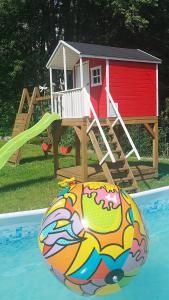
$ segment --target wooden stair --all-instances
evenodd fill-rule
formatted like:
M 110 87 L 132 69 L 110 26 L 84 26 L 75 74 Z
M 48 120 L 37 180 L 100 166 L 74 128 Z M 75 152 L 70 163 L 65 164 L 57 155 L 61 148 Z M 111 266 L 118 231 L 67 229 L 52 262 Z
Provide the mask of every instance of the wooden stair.
M 39 90 L 36 86 L 33 91 L 32 97 L 30 97 L 27 89 L 25 87 L 23 90 L 22 94 L 18 111 L 15 121 L 12 133 L 12 138 L 19 134 L 20 133 L 26 130 L 29 126 L 30 121 L 32 117 L 34 109 L 34 105 L 36 104 L 36 98 L 41 96 L 40 95 Z M 10 157 L 9 162 L 13 164 L 19 164 L 19 162 L 21 158 L 22 148 L 20 148 Z M 28 111 L 25 113 L 23 112 L 24 108 L 24 104 L 27 102 L 28 107 Z
M 114 163 L 107 160 L 104 161 L 101 165 L 102 168 L 105 176 L 108 182 L 113 183 L 119 186 L 129 192 L 134 192 L 138 190 L 138 186 L 133 174 L 133 173 L 124 154 L 115 132 L 111 125 L 111 124 L 108 118 L 103 126 L 103 124 L 102 123 L 102 128 L 104 128 L 104 132 L 109 145 L 114 156 L 116 161 Z M 98 160 L 101 161 L 107 151 L 105 144 L 103 140 L 99 131 L 99 129 L 97 126 L 93 126 L 88 133 L 88 135 L 92 143 L 94 149 L 96 153 Z M 88 126 L 90 126 L 90 122 L 88 120 Z
M 16 116 L 16 117 L 13 129 L 12 136 L 11 138 L 15 137 L 17 135 L 27 129 L 27 125 L 28 113 L 18 113 Z M 9 162 L 14 164 L 18 164 L 20 160 L 21 154 L 21 149 L 19 149 L 10 157 Z
M 92 128 L 88 133 L 88 135 L 92 143 L 93 147 L 95 151 L 99 161 L 102 159 L 103 155 L 101 148 L 94 131 Z M 106 161 L 102 163 L 102 168 L 106 178 L 108 182 L 113 183 L 114 183 L 114 180 L 113 179 L 107 163 Z M 88 119 L 87 124 L 88 122 L 88 126 L 90 126 L 90 123 Z

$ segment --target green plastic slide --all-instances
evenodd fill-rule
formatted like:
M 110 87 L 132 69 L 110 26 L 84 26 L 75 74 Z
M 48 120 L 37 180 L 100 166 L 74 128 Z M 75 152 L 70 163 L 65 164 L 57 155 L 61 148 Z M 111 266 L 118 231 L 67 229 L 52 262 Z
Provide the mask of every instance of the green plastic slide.
M 46 113 L 39 122 L 30 128 L 19 134 L 8 142 L 1 148 L 0 149 L 0 169 L 2 168 L 12 155 L 13 154 L 28 141 L 34 137 L 38 135 L 42 132 L 47 128 L 48 128 L 53 121 L 61 119 L 61 118 L 59 115 L 55 114 Z

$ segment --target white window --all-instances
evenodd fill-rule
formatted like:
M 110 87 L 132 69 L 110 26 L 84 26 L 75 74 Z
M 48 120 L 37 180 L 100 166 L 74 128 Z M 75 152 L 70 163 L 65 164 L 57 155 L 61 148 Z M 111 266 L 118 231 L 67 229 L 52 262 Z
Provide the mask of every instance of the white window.
M 101 66 L 99 66 L 91 68 L 91 86 L 97 86 L 102 85 L 102 77 L 101 70 Z

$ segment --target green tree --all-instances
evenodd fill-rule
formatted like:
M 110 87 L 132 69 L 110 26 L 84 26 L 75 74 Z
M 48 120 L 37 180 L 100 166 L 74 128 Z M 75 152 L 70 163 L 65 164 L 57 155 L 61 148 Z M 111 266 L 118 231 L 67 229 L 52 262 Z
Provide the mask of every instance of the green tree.
M 0 0 L 0 105 L 1 127 L 12 126 L 20 98 L 23 87 L 28 87 L 32 93 L 32 91 L 34 86 L 48 82 L 48 73 L 46 69 L 46 63 L 57 43 L 60 32 L 56 34 L 57 22 L 58 22 L 57 3 L 51 0 L 44 1 L 22 0 Z
M 55 29 L 57 26 L 57 6 L 52 0 L 43 1 L 0 0 L 0 7 L 0 61 L 0 87 L 1 91 L 0 95 L 1 99 L 15 97 L 16 93 L 20 91 L 25 86 L 33 86 L 45 80 L 45 74 L 46 70 L 45 66 L 48 58 L 57 43 L 57 37 Z
M 61 38 L 70 41 L 96 43 L 121 47 L 126 47 L 139 48 L 163 59 L 163 63 L 160 69 L 160 99 L 167 97 L 169 87 L 168 83 L 169 63 L 169 4 L 168 0 L 130 0 L 126 1 L 122 0 L 38 0 L 0 0 L 0 114 L 6 114 L 6 110 L 10 109 L 11 125 L 17 108 L 22 88 L 26 86 L 32 90 L 35 85 L 46 83 L 49 84 L 48 73 L 46 69 L 46 63 L 52 52 Z M 162 107 L 164 102 L 160 101 Z

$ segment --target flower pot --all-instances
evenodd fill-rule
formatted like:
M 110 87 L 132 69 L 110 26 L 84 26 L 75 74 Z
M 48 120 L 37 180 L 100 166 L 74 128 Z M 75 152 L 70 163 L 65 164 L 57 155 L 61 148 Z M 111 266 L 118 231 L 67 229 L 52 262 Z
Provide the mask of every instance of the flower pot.
M 64 145 L 60 146 L 60 153 L 65 155 L 66 154 L 70 153 L 72 149 L 72 146 L 62 146 Z
M 50 152 L 51 148 L 52 148 L 52 144 L 42 143 L 42 145 L 41 146 L 44 153 L 46 152 Z

